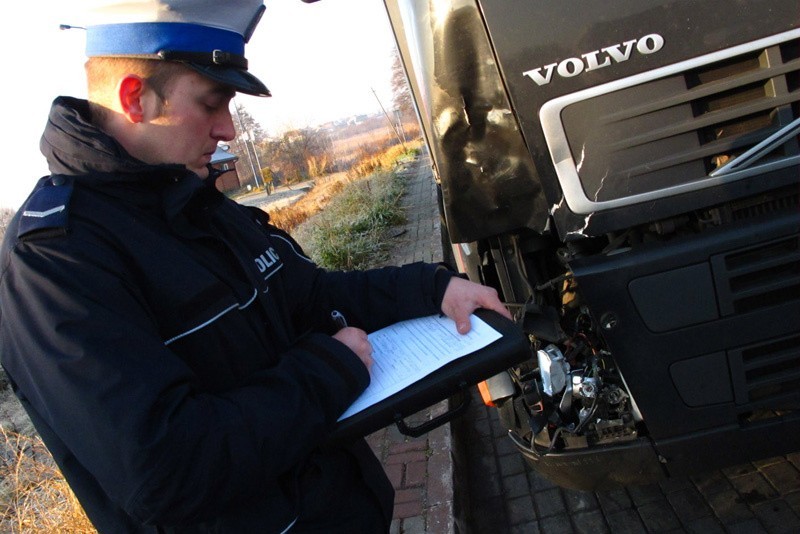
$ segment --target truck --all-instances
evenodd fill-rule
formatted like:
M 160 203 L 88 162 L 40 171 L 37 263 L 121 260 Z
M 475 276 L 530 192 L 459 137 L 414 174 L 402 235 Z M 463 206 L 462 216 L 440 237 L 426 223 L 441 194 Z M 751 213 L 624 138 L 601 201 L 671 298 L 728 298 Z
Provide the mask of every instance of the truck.
M 562 487 L 589 490 L 645 483 L 800 450 L 800 20 L 796 0 L 607 0 L 602 2 L 519 0 L 384 0 L 438 184 L 444 241 L 453 261 L 469 278 L 496 288 L 530 342 L 530 358 L 478 385 L 486 402 L 496 407 L 510 439 L 532 468 Z

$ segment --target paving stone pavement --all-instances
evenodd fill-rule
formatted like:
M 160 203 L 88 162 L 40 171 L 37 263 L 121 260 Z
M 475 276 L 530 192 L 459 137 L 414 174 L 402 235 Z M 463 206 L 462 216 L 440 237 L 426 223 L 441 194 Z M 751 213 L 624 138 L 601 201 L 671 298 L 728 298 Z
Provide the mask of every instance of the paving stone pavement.
M 392 534 L 494 534 L 649 533 L 658 532 L 714 534 L 800 533 L 800 452 L 689 477 L 670 479 L 661 483 L 602 492 L 584 492 L 559 488 L 533 472 L 516 450 L 500 424 L 496 410 L 483 405 L 474 387 L 472 403 L 465 417 L 416 439 L 404 437 L 393 425 L 367 437 L 397 490 Z M 396 242 L 387 265 L 419 261 L 441 261 L 442 255 L 436 194 L 427 156 L 423 156 L 402 170 L 409 180 L 404 202 L 408 222 L 396 232 Z M 447 401 L 411 417 L 408 422 L 418 423 L 446 410 Z M 764 439 L 781 439 L 775 435 Z
M 394 517 L 391 530 L 392 534 L 415 534 L 419 533 L 448 534 L 456 532 L 454 522 L 452 437 L 450 426 L 444 425 L 418 438 L 410 438 L 401 434 L 394 425 L 368 436 L 367 440 L 380 459 L 396 491 Z M 424 155 L 397 171 L 407 179 L 406 192 L 402 200 L 407 222 L 393 230 L 394 242 L 387 265 L 400 265 L 417 261 L 434 262 L 442 261 L 439 218 L 436 201 L 436 191 L 431 172 L 429 157 Z M 417 425 L 444 412 L 447 408 L 447 400 L 406 419 L 408 424 Z
M 520 534 L 621 533 L 650 533 L 654 532 L 715 534 L 800 533 L 800 452 L 691 476 L 665 480 L 660 483 L 602 492 L 586 492 L 559 488 L 534 472 L 515 449 L 500 422 L 495 409 L 483 406 L 476 391 L 468 413 L 453 424 L 453 441 L 459 451 L 455 475 L 456 500 L 468 501 L 465 534 L 504 533 Z

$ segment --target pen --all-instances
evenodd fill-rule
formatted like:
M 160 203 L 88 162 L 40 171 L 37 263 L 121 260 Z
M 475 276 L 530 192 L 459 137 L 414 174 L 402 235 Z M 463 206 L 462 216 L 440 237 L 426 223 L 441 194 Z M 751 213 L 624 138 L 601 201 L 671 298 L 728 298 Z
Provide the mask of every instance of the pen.
M 340 329 L 348 327 L 347 322 L 343 314 L 337 310 L 333 310 L 331 313 L 331 317 L 335 325 Z

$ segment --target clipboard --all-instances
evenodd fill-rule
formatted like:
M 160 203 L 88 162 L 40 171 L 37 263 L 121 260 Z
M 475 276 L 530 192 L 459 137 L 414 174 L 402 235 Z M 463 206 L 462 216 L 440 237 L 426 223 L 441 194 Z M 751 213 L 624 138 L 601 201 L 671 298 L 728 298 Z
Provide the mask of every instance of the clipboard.
M 490 310 L 480 309 L 473 313 L 501 334 L 500 338 L 479 350 L 450 362 L 411 385 L 375 404 L 338 422 L 330 438 L 334 442 L 351 440 L 365 436 L 394 423 L 403 434 L 416 437 L 446 423 L 465 412 L 471 397 L 468 388 L 531 357 L 531 349 L 521 326 Z M 460 393 L 462 397 L 460 405 L 417 427 L 410 427 L 404 422 L 405 418 Z

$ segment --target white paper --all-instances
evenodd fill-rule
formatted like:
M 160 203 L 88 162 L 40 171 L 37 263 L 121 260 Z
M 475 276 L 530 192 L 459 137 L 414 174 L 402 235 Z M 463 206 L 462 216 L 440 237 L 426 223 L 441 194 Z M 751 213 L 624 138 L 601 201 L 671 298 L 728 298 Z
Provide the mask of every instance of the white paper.
M 373 348 L 373 362 L 370 385 L 339 419 L 344 419 L 373 405 L 421 379 L 448 363 L 483 348 L 501 337 L 501 334 L 475 315 L 471 315 L 471 329 L 466 335 L 458 334 L 454 320 L 435 315 L 401 322 L 372 333 L 368 336 Z

